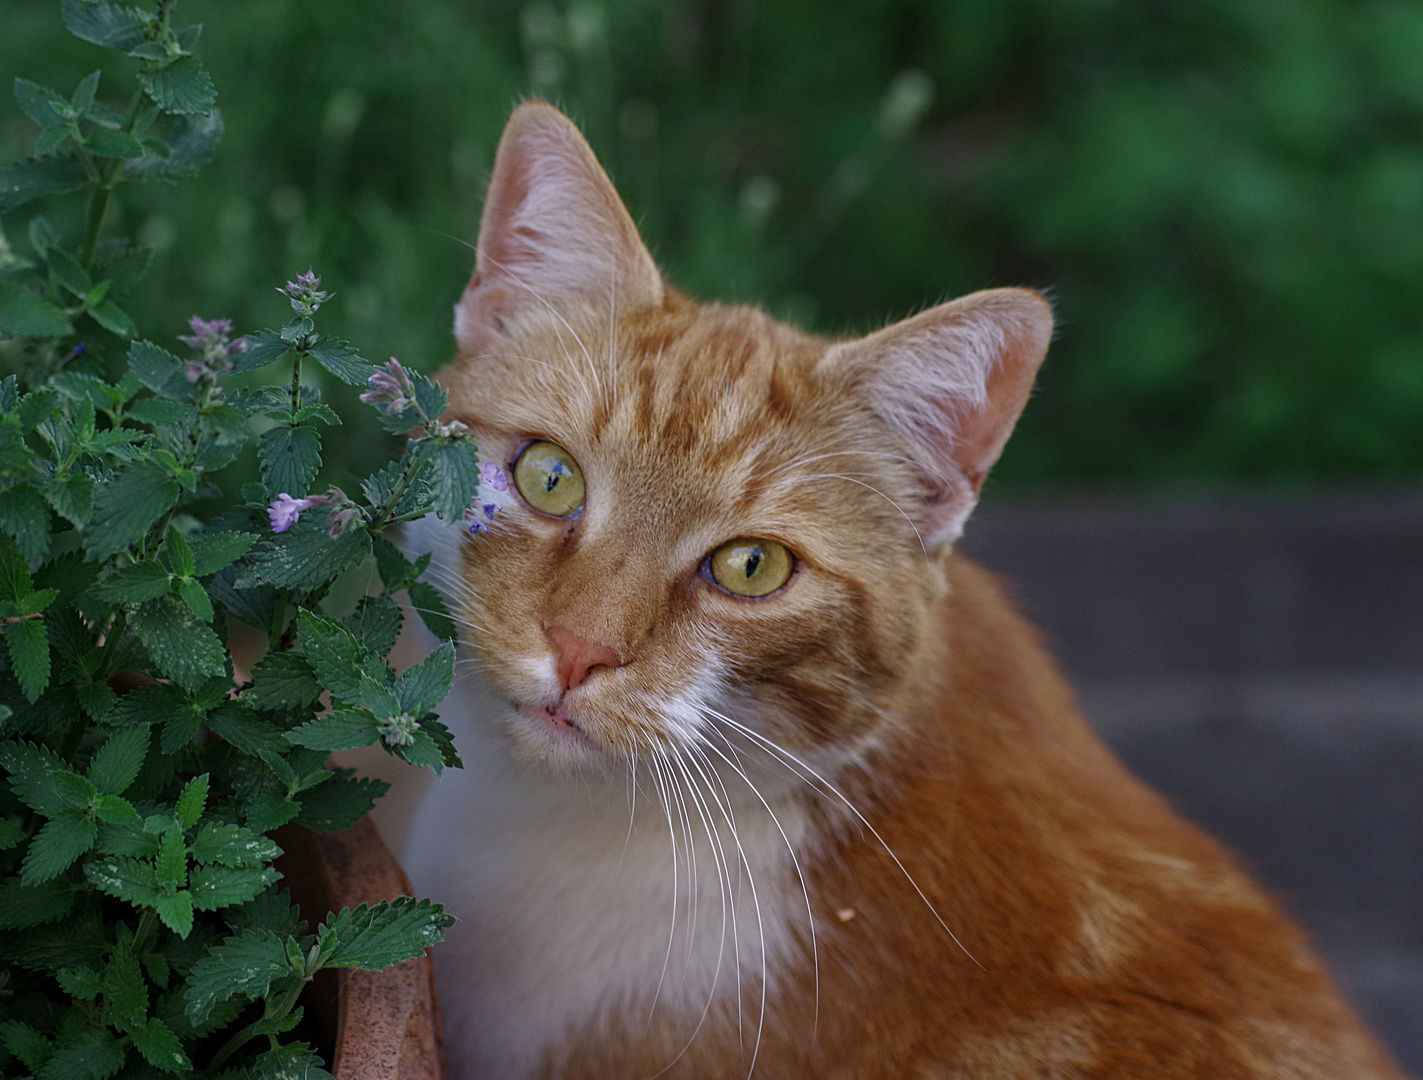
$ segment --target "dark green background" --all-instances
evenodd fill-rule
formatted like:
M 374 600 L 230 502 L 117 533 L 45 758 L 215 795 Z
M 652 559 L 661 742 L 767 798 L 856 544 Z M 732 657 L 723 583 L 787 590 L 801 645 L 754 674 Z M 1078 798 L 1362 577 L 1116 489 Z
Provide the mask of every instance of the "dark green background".
M 338 294 L 322 324 L 379 361 L 390 355 L 432 371 L 450 354 L 449 311 L 468 273 L 480 201 L 500 128 L 517 99 L 535 93 L 555 100 L 584 126 L 673 282 L 702 297 L 753 300 L 826 332 L 861 332 L 958 293 L 998 284 L 1032 284 L 1054 295 L 1062 326 L 1037 394 L 999 470 L 1000 486 L 1291 486 L 1414 482 L 1423 462 L 1423 3 L 1299 0 L 958 0 L 943 2 L 689 0 L 506 4 L 423 0 L 184 0 L 178 18 L 206 24 L 199 51 L 215 77 L 229 131 L 216 161 L 196 182 L 124 190 L 111 222 L 163 249 L 132 308 L 144 335 L 169 343 L 189 314 L 230 315 L 247 331 L 287 317 L 275 286 L 312 264 Z M 67 36 L 50 0 L 0 0 L 0 70 L 69 90 L 86 71 L 105 64 L 104 95 L 127 99 L 130 62 Z M 926 75 L 933 100 L 907 134 L 885 129 L 886 101 L 920 77 Z M 11 104 L 0 119 L 3 158 L 28 154 L 35 130 Z M 383 448 L 352 427 L 345 454 L 354 473 Z M 11 240 L 22 248 L 28 207 L 6 218 Z M 64 221 L 63 198 L 39 207 Z

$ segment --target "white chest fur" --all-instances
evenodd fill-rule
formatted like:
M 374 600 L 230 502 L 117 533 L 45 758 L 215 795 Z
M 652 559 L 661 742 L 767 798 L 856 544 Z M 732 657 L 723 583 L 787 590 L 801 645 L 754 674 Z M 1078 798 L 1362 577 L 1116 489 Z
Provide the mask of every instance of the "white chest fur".
M 808 938 L 806 903 L 791 850 L 804 851 L 807 825 L 795 808 L 777 806 L 775 819 L 744 781 L 723 765 L 724 776 L 712 776 L 709 759 L 667 765 L 660 778 L 620 781 L 552 776 L 515 764 L 491 719 L 503 706 L 472 677 L 462 681 L 440 711 L 455 735 L 467 768 L 445 773 L 418 810 L 403 858 L 417 893 L 441 900 L 460 920 L 435 953 L 452 1077 L 527 1077 L 589 1025 L 618 1016 L 634 1034 L 652 1012 L 673 1016 L 690 1040 L 708 1007 L 740 1009 L 749 1038 L 757 1030 L 764 992 L 773 996 L 778 973 Z

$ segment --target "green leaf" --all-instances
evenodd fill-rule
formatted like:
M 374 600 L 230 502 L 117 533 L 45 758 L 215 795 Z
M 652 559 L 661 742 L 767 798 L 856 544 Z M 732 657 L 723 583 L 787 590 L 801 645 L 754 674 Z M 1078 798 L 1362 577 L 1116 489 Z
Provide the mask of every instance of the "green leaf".
M 8 819 L 0 818 L 0 850 L 8 850 L 17 846 L 26 838 L 25 832 Z
M 192 1068 L 191 1062 L 183 1050 L 180 1040 L 163 1021 L 155 1017 L 149 1020 L 147 1025 L 132 1032 L 133 1044 L 147 1062 L 155 1068 L 169 1072 L 187 1071 Z
M 194 615 L 206 622 L 211 622 L 214 617 L 214 610 L 206 591 L 198 581 L 188 580 L 179 584 L 178 593 L 183 602 Z
M 248 1071 L 249 1080 L 333 1080 L 332 1076 L 323 1066 L 322 1059 L 311 1051 L 309 1044 L 299 1042 L 280 1045 L 258 1056 Z
M 269 652 L 252 669 L 253 684 L 245 693 L 257 708 L 280 710 L 296 708 L 313 703 L 320 696 L 321 688 L 314 678 L 311 667 L 303 657 L 291 653 Z
M 194 778 L 185 786 L 178 799 L 175 810 L 178 820 L 184 828 L 189 828 L 196 824 L 205 807 L 209 789 L 209 775 L 205 773 Z
M 247 826 L 256 832 L 266 833 L 294 819 L 301 811 L 301 805 L 289 797 L 273 792 L 263 792 L 254 797 L 248 809 L 245 819 Z
M 135 724 L 159 724 L 192 716 L 193 710 L 187 698 L 178 687 L 167 684 L 156 683 L 135 689 L 122 696 L 103 718 L 105 726 L 124 727 Z
M 97 70 L 82 78 L 70 100 L 70 106 L 76 116 L 82 117 L 87 115 L 94 104 L 98 86 L 101 78 L 101 72 Z
M 121 795 L 132 785 L 147 753 L 149 744 L 149 729 L 145 726 L 135 726 L 122 729 L 112 734 L 94 756 L 88 770 L 88 777 L 101 794 Z
M 216 1004 L 239 994 L 258 999 L 266 996 L 272 980 L 291 971 L 283 941 L 270 931 L 249 929 L 212 948 L 207 955 L 194 964 L 188 978 L 185 994 L 187 1018 L 194 1023 L 199 1023 L 207 1017 Z
M 192 576 L 195 566 L 191 548 L 186 539 L 176 527 L 170 525 L 164 541 L 163 549 L 175 574 L 181 577 Z
M 93 589 L 93 594 L 99 599 L 117 603 L 137 603 L 165 596 L 172 590 L 172 576 L 168 569 L 154 558 L 118 568 L 99 581 Z
M 453 643 L 447 641 L 418 664 L 409 667 L 396 678 L 393 688 L 402 710 L 418 716 L 437 707 L 449 692 L 453 679 L 455 650 Z
M 121 1030 L 129 1031 L 143 1023 L 148 1011 L 149 1001 L 147 988 L 139 962 L 122 940 L 110 961 L 105 965 L 104 976 L 105 993 L 110 1023 Z
M 125 339 L 131 339 L 137 336 L 137 328 L 130 316 L 112 301 L 104 300 L 89 308 L 88 314 L 107 330 Z
M 255 534 L 243 532 L 217 532 L 191 540 L 194 563 L 193 576 L 200 577 L 217 572 L 247 553 L 259 538 Z
M 273 725 L 236 709 L 225 708 L 212 714 L 207 721 L 210 729 L 245 754 L 265 759 L 270 755 L 280 755 L 290 749 L 279 730 Z
M 8 213 L 33 199 L 47 195 L 71 192 L 88 184 L 88 177 L 78 159 L 72 153 L 60 156 L 49 155 L 43 158 L 25 160 L 0 170 L 0 214 Z
M 436 637 L 446 641 L 452 641 L 458 639 L 458 629 L 442 598 L 437 591 L 429 582 L 417 581 L 409 584 L 408 591 L 412 608 L 421 618 L 425 625 Z
M 185 939 L 190 933 L 194 923 L 194 905 L 190 895 L 185 889 L 175 893 L 158 896 L 153 905 L 162 922 L 171 930 Z
M 95 496 L 95 507 L 90 529 L 84 538 L 87 551 L 94 560 L 103 561 L 139 542 L 160 517 L 173 507 L 181 492 L 179 484 L 158 465 L 150 462 L 138 462 L 101 487 Z
M 375 971 L 421 954 L 427 948 L 442 940 L 444 929 L 454 924 L 455 918 L 444 913 L 442 905 L 401 896 L 393 901 L 384 901 L 370 908 L 362 905 L 354 910 L 345 909 L 320 927 L 318 938 L 326 958 L 323 966 Z
M 18 877 L 10 877 L 0 888 L 0 930 L 19 930 L 54 922 L 68 915 L 73 908 L 76 897 L 75 889 L 67 879 L 54 879 L 33 887 L 24 885 Z
M 377 718 L 365 710 L 338 710 L 322 715 L 284 734 L 292 744 L 315 749 L 329 751 L 358 748 L 370 745 L 380 738 Z
M 264 330 L 247 337 L 247 348 L 235 357 L 235 363 L 232 374 L 236 375 L 260 369 L 283 358 L 291 351 L 289 344 L 274 330 Z
M 168 118 L 166 142 L 163 147 L 168 153 L 146 153 L 144 157 L 127 165 L 123 175 L 125 180 L 174 179 L 196 175 L 212 158 L 223 134 L 224 126 L 219 109 L 213 108 L 208 115 L 173 116 Z M 150 149 L 152 139 L 145 144 L 145 150 Z
M 245 827 L 233 824 L 209 823 L 201 827 L 192 845 L 192 859 L 201 864 L 218 864 L 223 866 L 245 868 L 258 867 L 277 858 L 282 852 L 275 842 Z
M 88 1027 L 72 1038 L 62 1038 L 44 1070 L 44 1080 L 107 1080 L 123 1067 L 125 1056 L 124 1043 L 105 1030 L 95 1027 Z
M 129 616 L 129 624 L 159 670 L 185 688 L 194 689 L 210 677 L 225 675 L 227 671 L 227 653 L 216 633 L 172 596 L 144 603 Z
M 303 590 L 319 588 L 347 568 L 361 562 L 371 550 L 370 536 L 363 530 L 351 530 L 332 540 L 320 516 L 307 515 L 285 532 L 263 541 L 252 558 L 248 570 L 233 583 L 239 589 L 267 583 L 276 587 Z
M 71 109 L 69 101 L 62 95 L 42 85 L 17 77 L 13 83 L 14 96 L 22 111 L 44 130 L 58 125 L 67 126 Z
M 81 530 L 87 523 L 93 511 L 94 495 L 94 481 L 82 473 L 50 478 L 42 488 L 43 495 L 54 511 Z
M 376 368 L 360 356 L 348 342 L 333 338 L 322 338 L 310 350 L 310 355 L 324 368 L 335 377 L 352 386 L 366 386 L 369 378 Z
M 36 702 L 50 682 L 50 641 L 46 632 L 43 619 L 21 619 L 16 622 L 4 623 L 4 642 L 10 650 L 10 658 L 14 666 L 14 675 L 20 684 L 20 688 L 31 702 Z
M 156 878 L 160 888 L 166 892 L 171 892 L 188 884 L 187 863 L 187 849 L 182 829 L 175 823 L 163 831 L 159 839 L 159 846 L 154 865 Z
M 394 544 L 383 536 L 375 536 L 373 540 L 373 552 L 377 568 L 384 588 L 387 593 L 394 593 L 405 587 L 423 568 L 417 569 L 417 564 L 406 558 Z M 428 566 L 429 557 L 425 556 L 422 561 Z
M 141 819 L 133 805 L 127 800 L 115 795 L 98 795 L 94 801 L 93 808 L 99 821 L 113 825 L 132 825 L 141 823 Z
M 141 908 L 155 906 L 160 894 L 152 862 L 145 859 L 113 855 L 97 859 L 86 864 L 84 868 L 86 877 L 98 890 Z
M 192 405 L 184 402 L 155 399 L 145 399 L 133 403 L 127 410 L 128 418 L 157 427 L 182 424 L 191 425 L 196 417 L 196 411 Z
M 143 385 L 161 395 L 178 396 L 191 387 L 184 376 L 182 362 L 174 355 L 161 347 L 144 340 L 138 340 L 131 343 L 128 352 L 130 369 Z
M 39 1073 L 53 1056 L 54 1050 L 53 1042 L 28 1024 L 15 1020 L 0 1023 L 0 1040 L 8 1051 L 18 1059 L 33 1073 Z
M 100 972 L 88 967 L 77 966 L 56 971 L 56 980 L 64 991 L 72 996 L 81 1000 L 95 1000 L 103 990 L 103 980 Z
M 280 878 L 279 871 L 269 867 L 232 867 L 217 865 L 198 866 L 192 873 L 190 890 L 195 908 L 199 910 L 216 910 L 250 900 Z
M 77 298 L 84 299 L 94 289 L 94 284 L 89 275 L 79 263 L 77 259 L 61 248 L 55 247 L 48 252 L 49 268 L 56 281 Z
M 38 489 L 28 484 L 20 484 L 0 492 L 0 528 L 14 538 L 28 565 L 33 569 L 40 564 L 48 552 L 50 540 L 50 511 Z
M 143 148 L 137 140 L 127 133 L 100 127 L 93 130 L 84 140 L 85 149 L 96 156 L 128 160 L 136 159 L 142 157 L 144 152 Z
M 31 337 L 63 337 L 73 333 L 72 325 L 63 311 L 51 301 L 12 281 L 0 281 L 0 338 Z
M 81 810 L 66 808 L 50 818 L 31 842 L 22 865 L 21 879 L 24 885 L 38 885 L 55 877 L 64 871 L 93 846 L 97 839 L 97 825 L 91 817 Z
M 471 442 L 464 438 L 428 438 L 418 441 L 419 452 L 433 467 L 432 493 L 434 509 L 441 519 L 448 522 L 460 522 L 473 502 L 479 487 L 479 459 Z
M 140 71 L 138 77 L 156 104 L 166 112 L 176 114 L 208 114 L 216 102 L 216 92 L 212 80 L 196 57 L 185 55 L 161 68 Z
M 89 781 L 74 771 L 47 747 L 31 742 L 0 742 L 0 762 L 11 774 L 10 789 L 27 807 L 44 816 L 52 817 L 66 810 L 87 808 L 97 791 Z
M 373 655 L 384 657 L 395 645 L 403 620 L 399 605 L 387 596 L 368 596 L 363 598 L 353 613 L 344 620 L 344 624 Z
M 263 481 L 269 499 L 274 499 L 283 492 L 297 498 L 304 497 L 321 466 L 321 441 L 319 432 L 311 427 L 296 427 L 276 426 L 261 433 L 258 450 L 261 463 Z
M 146 18 L 140 10 L 101 0 L 62 0 L 61 7 L 64 21 L 70 32 L 84 40 L 103 46 L 126 49 L 131 48 L 143 40 L 147 24 Z
M 298 823 L 318 832 L 340 831 L 352 825 L 372 809 L 375 801 L 389 790 L 390 783 L 370 778 L 356 779 L 338 775 L 300 795 L 301 812 L 296 819 Z
M 367 663 L 367 652 L 350 631 L 338 623 L 303 609 L 298 614 L 298 641 L 308 662 L 316 674 L 320 683 L 337 696 L 344 698 L 358 696 Z

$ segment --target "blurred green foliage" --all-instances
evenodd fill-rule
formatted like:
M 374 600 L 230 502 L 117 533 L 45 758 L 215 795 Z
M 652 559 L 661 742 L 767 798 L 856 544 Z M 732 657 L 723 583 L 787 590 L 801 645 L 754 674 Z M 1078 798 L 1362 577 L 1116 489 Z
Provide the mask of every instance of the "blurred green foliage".
M 632 0 L 508 3 L 485 0 L 247 0 L 239 5 L 187 0 L 185 14 L 208 23 L 202 51 L 222 95 L 228 135 L 198 183 L 128 190 L 112 213 L 160 252 L 132 309 L 145 336 L 180 332 L 187 313 L 234 317 L 240 329 L 266 325 L 284 303 L 271 288 L 312 264 L 337 293 L 330 322 L 376 361 L 390 354 L 429 372 L 450 354 L 449 312 L 470 270 L 480 202 L 502 122 L 522 95 L 549 97 L 582 123 L 673 281 L 699 297 L 752 300 L 828 333 L 860 332 L 957 293 L 999 284 L 1030 284 L 1052 293 L 1063 325 L 1038 392 L 998 472 L 1001 484 L 1315 483 L 1417 479 L 1423 460 L 1423 3 L 1395 0 L 842 0 L 834 4 L 756 0 Z M 0 73 L 75 82 L 96 64 L 93 50 L 65 34 L 52 0 L 1 0 Z M 35 130 L 10 107 L 0 121 L 0 158 L 28 154 Z M 351 426 L 344 452 L 353 476 L 391 448 Z

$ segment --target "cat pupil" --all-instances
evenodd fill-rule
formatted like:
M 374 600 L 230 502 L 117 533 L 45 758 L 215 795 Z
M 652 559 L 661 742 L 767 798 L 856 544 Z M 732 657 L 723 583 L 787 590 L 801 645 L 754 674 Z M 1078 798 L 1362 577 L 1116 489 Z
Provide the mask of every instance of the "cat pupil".
M 563 464 L 560 462 L 554 464 L 547 477 L 545 483 L 545 488 L 546 492 L 552 492 L 556 487 L 560 481 L 565 470 Z
M 759 565 L 762 560 L 762 555 L 759 548 L 753 548 L 746 561 L 744 573 L 747 579 L 752 578 L 755 574 Z

